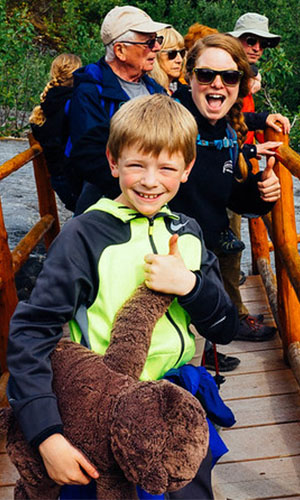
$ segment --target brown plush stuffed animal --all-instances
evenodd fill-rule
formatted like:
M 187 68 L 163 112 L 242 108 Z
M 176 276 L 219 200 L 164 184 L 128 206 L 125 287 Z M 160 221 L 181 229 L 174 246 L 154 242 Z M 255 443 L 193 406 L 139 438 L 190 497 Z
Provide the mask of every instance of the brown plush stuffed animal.
M 53 372 L 53 389 L 57 397 L 64 428 L 64 435 L 76 447 L 81 450 L 98 469 L 100 476 L 97 482 L 97 498 L 106 500 L 137 499 L 135 484 L 139 485 L 151 494 L 157 494 L 182 488 L 192 480 L 207 452 L 208 442 L 208 430 L 204 412 L 199 402 L 187 391 L 165 380 L 142 382 L 138 380 L 143 368 L 149 347 L 153 328 L 157 320 L 165 313 L 173 298 L 169 295 L 153 292 L 142 285 L 123 307 L 117 316 L 113 329 L 111 343 L 103 357 L 67 339 L 61 340 L 51 356 Z M 6 408 L 2 413 L 2 421 L 8 430 L 7 437 L 7 450 L 20 475 L 15 491 L 15 499 L 58 499 L 60 486 L 48 477 L 40 455 L 27 444 L 11 410 Z

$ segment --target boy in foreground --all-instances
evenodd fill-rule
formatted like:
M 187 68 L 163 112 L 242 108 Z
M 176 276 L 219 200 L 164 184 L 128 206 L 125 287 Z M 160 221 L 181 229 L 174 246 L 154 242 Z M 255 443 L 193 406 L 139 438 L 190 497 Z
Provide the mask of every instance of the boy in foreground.
M 107 155 L 112 175 L 119 179 L 121 194 L 114 200 L 102 198 L 82 215 L 69 221 L 50 248 L 44 267 L 28 302 L 20 302 L 12 319 L 7 358 L 11 375 L 8 388 L 8 396 L 26 438 L 31 445 L 38 448 L 50 477 L 59 484 L 86 484 L 99 474 L 84 455 L 63 437 L 63 427 L 51 385 L 52 375 L 49 356 L 62 336 L 62 326 L 69 320 L 72 339 L 85 345 L 103 355 L 110 341 L 110 332 L 116 313 L 143 280 L 150 289 L 176 295 L 168 311 L 158 322 L 153 332 L 150 348 L 141 380 L 161 379 L 168 370 L 183 365 L 191 360 L 195 350 L 194 337 L 188 329 L 191 321 L 203 336 L 214 342 L 225 344 L 233 340 L 238 324 L 236 311 L 222 285 L 216 257 L 205 249 L 199 224 L 184 215 L 171 213 L 166 204 L 176 195 L 181 182 L 186 182 L 194 162 L 197 128 L 194 118 L 183 106 L 166 96 L 157 94 L 132 100 L 122 106 L 112 119 Z M 210 468 L 206 464 L 205 480 L 199 475 L 198 493 L 192 494 L 192 498 L 212 498 L 202 492 L 210 491 Z

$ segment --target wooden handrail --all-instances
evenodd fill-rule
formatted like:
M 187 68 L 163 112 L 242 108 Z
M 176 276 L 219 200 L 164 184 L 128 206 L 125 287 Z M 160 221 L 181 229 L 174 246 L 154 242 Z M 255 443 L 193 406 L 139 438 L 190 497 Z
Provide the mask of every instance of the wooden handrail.
M 29 139 L 31 147 L 0 166 L 0 180 L 5 178 L 32 160 L 33 164 L 39 205 L 39 210 L 41 218 L 17 245 L 15 249 L 11 252 L 8 245 L 8 238 L 5 226 L 0 198 L 0 315 L 1 319 L 0 326 L 0 367 L 2 371 L 2 375 L 0 378 L 0 405 L 5 403 L 6 399 L 3 392 L 7 381 L 7 374 L 6 353 L 10 319 L 14 311 L 18 301 L 15 283 L 15 274 L 25 262 L 29 256 L 31 251 L 44 236 L 45 244 L 47 249 L 60 230 L 56 202 L 44 156 L 40 144 L 39 145 L 30 134 Z
M 286 143 L 285 143 L 278 147 L 276 151 L 276 158 L 289 170 L 291 174 L 300 179 L 300 155 L 290 148 L 288 144 Z
M 294 206 L 292 174 L 300 179 L 300 156 L 288 146 L 288 136 L 268 128 L 265 132 L 265 141 L 279 141 L 284 143 L 276 151 L 276 160 L 274 170 L 279 178 L 281 186 L 281 198 L 276 203 L 272 211 L 272 216 L 263 217 L 267 224 L 269 233 L 271 235 L 275 253 L 276 281 L 272 276 L 273 272 L 269 264 L 270 260 L 268 253 L 270 247 L 267 237 L 267 231 L 262 229 L 262 220 L 257 218 L 257 222 L 251 221 L 250 228 L 253 262 L 253 269 L 260 272 L 268 294 L 269 300 L 283 343 L 285 357 L 290 364 L 299 383 L 300 383 L 300 259 L 297 246 L 299 238 L 296 231 L 295 210 Z M 273 299 L 277 294 L 277 300 Z

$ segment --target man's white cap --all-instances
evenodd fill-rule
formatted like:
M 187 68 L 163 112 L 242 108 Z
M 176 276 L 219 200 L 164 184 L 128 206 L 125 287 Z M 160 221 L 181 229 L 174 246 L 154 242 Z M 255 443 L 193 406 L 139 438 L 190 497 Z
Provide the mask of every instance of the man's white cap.
M 119 7 L 117 6 L 107 13 L 103 21 L 101 28 L 101 37 L 104 45 L 108 45 L 114 40 L 126 32 L 130 30 L 143 33 L 155 33 L 165 28 L 171 27 L 171 25 L 153 21 L 149 15 L 141 9 L 131 6 L 127 6 Z
M 235 26 L 234 31 L 227 33 L 234 37 L 238 38 L 245 34 L 253 34 L 262 38 L 269 39 L 271 47 L 275 47 L 280 41 L 281 37 L 275 34 L 269 32 L 269 22 L 267 17 L 256 13 L 252 13 L 248 12 L 241 16 L 236 22 Z

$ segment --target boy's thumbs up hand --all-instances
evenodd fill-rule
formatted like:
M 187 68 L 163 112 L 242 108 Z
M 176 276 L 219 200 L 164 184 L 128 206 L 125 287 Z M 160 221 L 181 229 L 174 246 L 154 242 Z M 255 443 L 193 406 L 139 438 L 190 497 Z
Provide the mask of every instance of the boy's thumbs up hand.
M 178 234 L 173 234 L 170 239 L 169 242 L 169 255 L 173 255 L 181 258 L 181 255 L 178 248 Z
M 268 157 L 267 164 L 265 170 L 262 172 L 261 181 L 257 183 L 259 191 L 260 191 L 260 195 L 263 201 L 272 202 L 277 201 L 280 197 L 280 183 L 278 178 L 273 170 L 275 162 L 275 157 Z
M 145 275 L 145 283 L 147 287 L 156 291 L 182 296 L 187 294 L 195 287 L 196 277 L 194 273 L 186 268 L 185 264 L 181 256 L 178 246 L 178 233 L 171 236 L 169 243 L 169 254 L 165 255 L 149 254 L 144 257 L 145 263 L 144 267 Z

